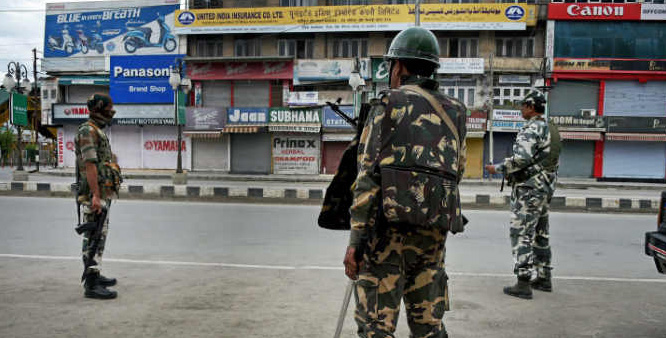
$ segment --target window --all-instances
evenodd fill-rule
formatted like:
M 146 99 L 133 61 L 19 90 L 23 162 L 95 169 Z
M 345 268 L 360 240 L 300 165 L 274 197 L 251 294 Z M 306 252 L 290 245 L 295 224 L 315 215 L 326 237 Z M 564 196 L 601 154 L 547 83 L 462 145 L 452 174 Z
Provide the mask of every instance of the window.
M 389 0 L 388 3 L 391 4 L 414 4 L 415 2 L 415 0 Z
M 439 88 L 440 92 L 457 99 L 468 107 L 474 107 L 475 101 L 476 80 L 470 79 L 441 79 L 440 82 L 440 86 Z
M 221 37 L 218 38 L 203 38 L 198 40 L 194 40 L 192 45 L 196 46 L 192 52 L 192 56 L 203 57 L 208 57 L 223 56 L 223 41 Z
M 192 4 L 192 9 L 203 8 L 222 8 L 223 6 L 223 1 L 221 0 L 194 0 Z
M 440 48 L 440 56 L 444 57 L 448 57 L 449 55 L 449 39 L 447 38 L 439 38 L 438 40 Z
M 57 100 L 57 91 L 56 89 L 52 89 L 51 92 L 51 96 L 50 94 L 51 100 Z
M 439 38 L 441 56 L 446 57 L 478 57 L 478 38 Z
M 48 90 L 46 89 L 45 88 L 42 92 L 42 99 L 47 100 L 48 100 Z
M 253 39 L 237 39 L 235 42 L 235 56 L 245 57 L 250 56 L 261 56 L 261 40 L 257 38 Z
M 534 57 L 534 38 L 517 37 L 515 38 L 496 38 L 496 55 L 500 57 Z
M 338 6 L 357 5 L 367 5 L 369 4 L 369 0 L 332 0 L 331 3 L 332 6 Z
M 300 59 L 313 59 L 313 40 L 309 39 L 279 39 L 278 42 L 278 56 L 294 56 Z
M 368 57 L 368 52 L 367 39 L 339 39 L 333 41 L 333 57 L 338 58 L 363 57 Z
M 525 84 L 522 86 L 518 84 L 502 84 L 498 85 L 496 82 L 493 92 L 493 105 L 497 107 L 497 106 L 501 106 L 513 108 L 519 108 L 519 103 L 532 89 L 529 84 Z
M 318 4 L 318 0 L 280 0 L 280 6 L 287 7 L 310 6 L 317 6 Z

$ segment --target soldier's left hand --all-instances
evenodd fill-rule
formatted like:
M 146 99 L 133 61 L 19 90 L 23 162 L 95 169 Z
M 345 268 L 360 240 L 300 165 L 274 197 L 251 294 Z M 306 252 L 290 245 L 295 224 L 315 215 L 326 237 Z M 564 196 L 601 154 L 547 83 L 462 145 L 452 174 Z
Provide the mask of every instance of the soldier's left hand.
M 485 165 L 485 169 L 490 173 L 488 174 L 496 174 L 497 172 L 494 165 Z

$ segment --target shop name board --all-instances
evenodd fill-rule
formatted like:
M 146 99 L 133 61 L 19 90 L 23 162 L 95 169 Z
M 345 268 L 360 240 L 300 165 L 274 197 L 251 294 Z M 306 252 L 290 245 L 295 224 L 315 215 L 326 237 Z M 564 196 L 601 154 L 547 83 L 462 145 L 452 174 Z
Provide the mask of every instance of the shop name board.
M 224 116 L 222 108 L 206 107 L 188 107 L 186 115 L 186 129 L 191 130 L 221 130 L 224 126 Z
M 650 117 L 628 116 L 609 116 L 607 121 L 608 125 L 608 132 L 626 132 L 630 133 L 634 132 L 657 133 L 666 133 L 666 117 Z
M 319 172 L 320 144 L 319 135 L 309 136 L 290 136 L 275 134 L 272 143 L 272 154 L 273 172 L 277 174 L 315 174 Z
M 555 58 L 553 71 L 583 71 L 604 72 L 627 71 L 638 71 L 661 72 L 666 72 L 666 61 L 662 60 L 642 60 L 610 59 L 597 59 Z
M 184 55 L 154 55 L 150 56 L 110 56 L 110 77 L 109 81 L 110 89 L 110 94 L 113 98 L 115 103 L 173 103 L 174 97 L 173 90 L 169 82 L 169 77 L 176 59 L 184 57 Z
M 222 63 L 216 62 L 190 64 L 187 70 L 187 76 L 193 80 L 255 80 L 292 79 L 294 74 L 294 67 L 292 61 L 281 61 L 279 62 L 226 62 Z
M 666 4 L 653 4 L 641 3 L 641 20 L 666 20 Z
M 594 128 L 597 129 L 605 127 L 605 119 L 601 116 L 586 118 L 578 116 L 550 116 L 549 119 L 555 124 L 562 127 Z
M 293 139 L 287 138 L 281 139 L 283 138 L 276 137 L 273 142 L 273 146 L 275 147 L 279 146 L 283 148 L 317 148 L 315 140 L 309 139 Z M 286 153 L 293 154 L 303 154 L 299 150 L 295 150 L 291 149 Z
M 237 108 L 227 108 L 227 119 L 228 123 L 233 124 L 266 124 L 268 120 L 267 118 L 268 112 L 268 108 Z
M 438 74 L 484 74 L 484 58 L 440 58 L 439 61 L 440 66 L 437 70 Z
M 348 60 L 311 59 L 301 59 L 295 64 L 293 78 L 296 85 L 303 81 L 341 80 L 348 80 L 354 68 L 354 60 Z M 364 58 L 359 60 L 359 73 L 362 78 L 370 78 L 370 73 L 372 68 L 372 64 L 369 59 Z
M 516 132 L 521 129 L 524 125 L 525 121 L 508 121 L 494 120 L 493 119 L 492 124 L 493 131 L 505 131 Z
M 602 4 L 582 3 L 550 3 L 548 11 L 548 19 L 555 20 L 641 20 L 641 4 L 637 3 L 619 4 L 606 3 Z
M 315 124 L 321 124 L 321 109 L 318 108 L 314 109 L 300 109 L 278 108 L 270 108 L 270 123 L 287 123 L 298 124 L 302 123 Z
M 175 123 L 174 118 L 159 118 L 155 119 L 145 118 L 124 118 L 120 119 L 114 119 L 113 123 L 119 125 L 174 125 Z
M 175 29 L 177 34 L 274 33 L 288 30 L 292 33 L 342 31 L 398 31 L 414 25 L 415 5 L 357 5 L 355 6 L 305 6 L 283 7 L 194 9 L 176 11 Z M 422 27 L 433 30 L 525 29 L 526 25 L 536 25 L 536 6 L 521 4 L 421 4 L 420 9 L 420 18 Z
M 520 110 L 498 109 L 494 109 L 493 112 L 493 120 L 517 121 L 524 121 L 522 114 Z
M 126 125 L 130 124 L 145 125 L 173 125 L 174 121 L 174 109 L 173 104 L 168 105 L 150 104 L 114 104 L 115 113 L 113 123 Z M 81 103 L 79 104 L 56 104 L 52 105 L 53 123 L 82 122 L 88 118 L 89 114 L 86 104 Z
M 328 128 L 348 129 L 352 129 L 352 126 L 329 107 L 328 106 L 323 109 L 324 118 L 323 121 L 323 127 Z M 352 119 L 354 115 L 353 106 L 339 106 L 340 110 L 346 115 Z
M 144 149 L 148 151 L 167 152 L 173 152 L 178 151 L 178 142 L 174 140 L 149 140 L 144 143 Z M 181 150 L 186 152 L 186 142 L 181 140 Z

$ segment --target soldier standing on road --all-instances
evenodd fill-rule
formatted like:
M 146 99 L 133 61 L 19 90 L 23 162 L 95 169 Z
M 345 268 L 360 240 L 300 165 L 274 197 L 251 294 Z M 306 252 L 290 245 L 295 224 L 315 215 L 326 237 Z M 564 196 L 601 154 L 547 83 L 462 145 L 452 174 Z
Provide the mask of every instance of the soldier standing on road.
M 89 120 L 79 126 L 75 139 L 75 151 L 77 160 L 78 182 L 78 200 L 84 207 L 84 222 L 95 222 L 97 217 L 102 213 L 102 208 L 109 209 L 112 197 L 117 196 L 120 182 L 120 170 L 111 151 L 110 144 L 107 136 L 102 129 L 111 124 L 115 112 L 111 98 L 107 95 L 101 94 L 93 94 L 88 101 L 87 105 L 90 113 Z M 86 298 L 111 299 L 117 297 L 117 292 L 106 288 L 116 284 L 116 278 L 106 278 L 100 274 L 100 265 L 108 230 L 108 216 L 103 221 L 103 225 L 99 232 L 89 231 L 83 232 L 83 248 L 82 253 L 84 265 L 83 277 Z
M 514 264 L 514 271 L 518 279 L 516 285 L 503 288 L 505 294 L 526 299 L 532 299 L 532 288 L 548 292 L 552 291 L 551 274 L 551 252 L 549 244 L 549 233 L 548 214 L 549 204 L 555 190 L 560 148 L 559 134 L 555 125 L 548 123 L 542 116 L 545 111 L 546 99 L 540 92 L 534 91 L 527 95 L 521 103 L 522 116 L 527 121 L 518 134 L 513 147 L 513 155 L 497 165 L 488 165 L 484 168 L 491 174 L 503 173 L 512 187 L 511 202 L 511 225 L 510 234 Z M 537 278 L 530 283 L 533 268 L 536 269 Z
M 399 33 L 394 39 L 385 58 L 390 61 L 390 88 L 373 106 L 366 123 L 359 146 L 359 172 L 353 187 L 354 200 L 351 209 L 351 235 L 344 261 L 346 275 L 355 281 L 356 307 L 355 317 L 360 337 L 392 337 L 396 328 L 401 299 L 405 302 L 409 327 L 413 337 L 448 337 L 442 319 L 448 307 L 448 278 L 444 269 L 445 243 L 447 232 L 461 232 L 463 228 L 458 188 L 465 166 L 466 107 L 459 102 L 438 92 L 438 84 L 432 77 L 439 65 L 439 47 L 436 37 L 428 30 L 418 27 L 412 27 Z

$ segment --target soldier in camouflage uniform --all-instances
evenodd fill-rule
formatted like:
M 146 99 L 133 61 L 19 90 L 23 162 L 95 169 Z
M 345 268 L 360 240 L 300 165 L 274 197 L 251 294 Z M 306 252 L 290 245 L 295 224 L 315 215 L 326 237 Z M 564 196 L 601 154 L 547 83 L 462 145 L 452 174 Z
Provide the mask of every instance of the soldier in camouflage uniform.
M 431 32 L 419 27 L 412 27 L 401 32 L 393 40 L 386 58 L 391 62 L 390 89 L 371 109 L 359 145 L 359 173 L 352 188 L 354 199 L 351 209 L 351 235 L 344 261 L 346 275 L 355 281 L 356 309 L 355 315 L 359 337 L 392 337 L 396 327 L 401 300 L 404 300 L 409 326 L 413 337 L 448 337 L 442 319 L 449 306 L 447 276 L 444 268 L 445 244 L 448 232 L 459 232 L 463 230 L 458 185 L 463 174 L 465 161 L 466 109 L 463 104 L 438 92 L 438 83 L 431 78 L 439 64 L 439 44 Z
M 103 94 L 95 94 L 88 100 L 89 120 L 79 126 L 75 139 L 75 150 L 79 175 L 78 180 L 79 189 L 78 194 L 78 200 L 84 207 L 84 222 L 94 222 L 97 215 L 101 213 L 102 209 L 110 207 L 112 197 L 117 194 L 120 176 L 120 170 L 111 151 L 109 140 L 102 129 L 110 124 L 115 112 L 111 98 Z M 99 238 L 95 238 L 95 246 L 91 245 L 93 231 L 87 231 L 83 233 L 83 244 L 82 253 L 84 265 L 84 277 L 85 296 L 89 298 L 110 299 L 117 297 L 117 292 L 105 288 L 116 284 L 116 278 L 106 278 L 100 274 L 100 266 L 108 230 L 108 215 L 103 224 Z
M 550 281 L 551 277 L 550 254 L 548 227 L 548 204 L 554 192 L 559 152 L 559 133 L 557 137 L 558 150 L 556 155 L 551 152 L 551 131 L 549 125 L 543 117 L 546 101 L 544 95 L 535 91 L 528 94 L 521 103 L 522 116 L 527 121 L 518 134 L 514 143 L 512 156 L 505 159 L 498 165 L 487 165 L 486 169 L 490 173 L 503 173 L 512 187 L 511 202 L 511 225 L 510 234 L 514 264 L 514 271 L 518 279 L 516 285 L 504 287 L 504 294 L 526 299 L 532 299 L 532 292 L 530 284 L 532 269 L 536 267 L 537 279 L 533 282 L 534 288 L 546 291 L 552 290 Z

